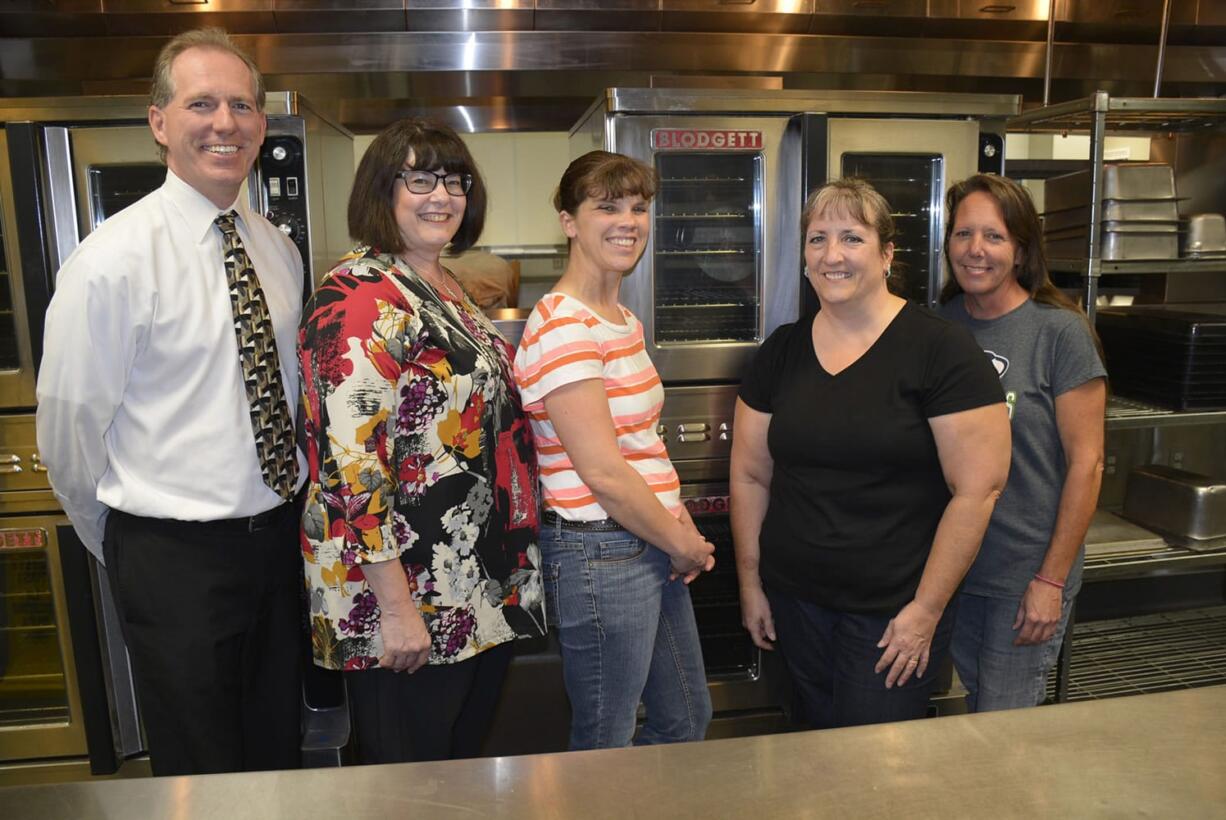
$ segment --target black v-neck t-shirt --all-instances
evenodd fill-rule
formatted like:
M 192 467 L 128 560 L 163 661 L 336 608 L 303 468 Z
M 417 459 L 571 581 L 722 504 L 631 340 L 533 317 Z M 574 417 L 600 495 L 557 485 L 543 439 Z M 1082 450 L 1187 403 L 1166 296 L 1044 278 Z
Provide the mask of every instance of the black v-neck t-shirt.
M 908 302 L 862 357 L 834 376 L 824 370 L 813 349 L 810 319 L 781 327 L 762 344 L 742 383 L 739 397 L 751 408 L 771 415 L 767 443 L 774 462 L 768 507 L 760 533 L 760 574 L 766 584 L 829 608 L 852 612 L 893 614 L 914 597 L 941 516 L 951 497 L 944 479 L 929 418 L 1005 401 L 997 374 L 969 331 Z

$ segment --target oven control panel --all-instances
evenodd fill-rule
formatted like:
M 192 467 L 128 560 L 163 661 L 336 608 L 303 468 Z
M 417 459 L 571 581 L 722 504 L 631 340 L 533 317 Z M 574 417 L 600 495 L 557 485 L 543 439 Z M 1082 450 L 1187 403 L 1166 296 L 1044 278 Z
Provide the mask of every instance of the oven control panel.
M 302 140 L 292 135 L 270 135 L 261 148 L 259 161 L 260 177 L 268 220 L 290 238 L 298 248 L 309 280 L 311 255 L 307 226 L 306 170 Z
M 736 392 L 736 385 L 665 386 L 665 400 L 657 430 L 673 461 L 681 459 L 728 458 L 730 453 Z

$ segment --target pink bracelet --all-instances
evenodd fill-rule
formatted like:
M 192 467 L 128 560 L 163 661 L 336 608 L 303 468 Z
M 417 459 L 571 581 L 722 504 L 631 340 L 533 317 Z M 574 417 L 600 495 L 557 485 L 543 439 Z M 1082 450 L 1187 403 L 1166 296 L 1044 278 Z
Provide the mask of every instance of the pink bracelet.
M 1065 589 L 1065 583 L 1057 580 L 1046 577 L 1037 573 L 1034 576 L 1035 579 L 1041 582 L 1060 589 Z

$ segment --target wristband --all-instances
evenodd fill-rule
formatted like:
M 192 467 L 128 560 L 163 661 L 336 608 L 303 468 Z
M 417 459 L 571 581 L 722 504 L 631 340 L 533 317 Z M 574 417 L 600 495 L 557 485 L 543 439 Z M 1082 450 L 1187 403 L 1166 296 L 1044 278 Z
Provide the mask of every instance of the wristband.
M 1061 589 L 1065 589 L 1065 583 L 1057 580 L 1046 577 L 1037 573 L 1033 576 L 1037 580 L 1048 585 Z

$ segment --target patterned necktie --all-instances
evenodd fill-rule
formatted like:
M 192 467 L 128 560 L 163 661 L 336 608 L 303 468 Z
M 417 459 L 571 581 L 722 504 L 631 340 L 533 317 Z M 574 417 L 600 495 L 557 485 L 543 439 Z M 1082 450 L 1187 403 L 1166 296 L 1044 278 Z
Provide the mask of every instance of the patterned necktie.
M 274 331 L 264 295 L 255 271 L 235 227 L 236 212 L 232 210 L 217 217 L 215 221 L 222 233 L 225 264 L 241 364 L 255 441 L 265 483 L 283 499 L 288 501 L 293 497 L 298 475 L 295 433 L 282 379 Z

